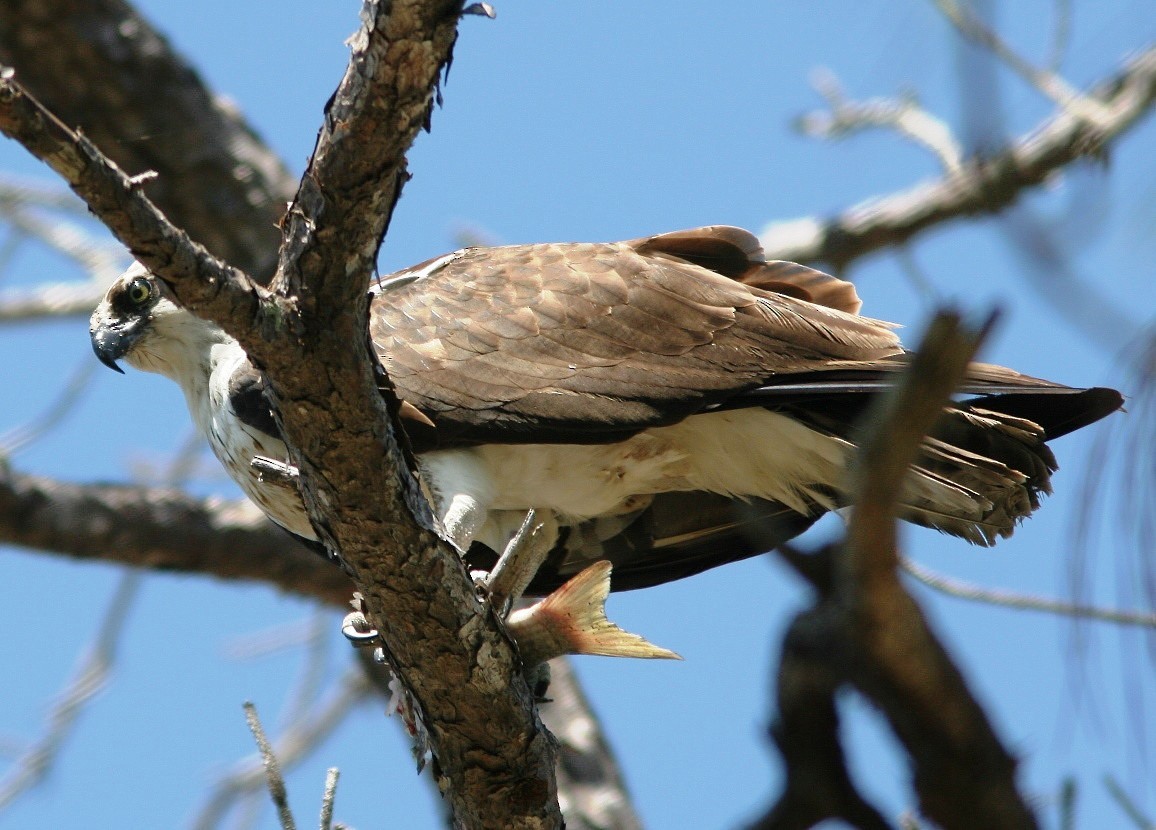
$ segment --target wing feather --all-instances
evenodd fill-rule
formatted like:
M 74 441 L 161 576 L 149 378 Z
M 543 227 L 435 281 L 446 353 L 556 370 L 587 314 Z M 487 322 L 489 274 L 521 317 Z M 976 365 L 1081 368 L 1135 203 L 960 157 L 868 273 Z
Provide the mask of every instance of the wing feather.
M 540 436 L 583 441 L 586 428 L 610 441 L 653 425 L 672 423 L 791 373 L 820 371 L 835 362 L 875 361 L 902 351 L 888 324 L 855 315 L 858 299 L 844 281 L 790 263 L 765 263 L 755 237 L 739 229 L 712 227 L 621 243 L 542 244 L 466 250 L 423 265 L 412 280 L 403 273 L 386 282 L 373 301 L 370 330 L 377 352 L 402 396 L 435 421 L 440 438 L 450 444 L 531 440 Z M 817 296 L 831 300 L 831 307 L 810 301 Z

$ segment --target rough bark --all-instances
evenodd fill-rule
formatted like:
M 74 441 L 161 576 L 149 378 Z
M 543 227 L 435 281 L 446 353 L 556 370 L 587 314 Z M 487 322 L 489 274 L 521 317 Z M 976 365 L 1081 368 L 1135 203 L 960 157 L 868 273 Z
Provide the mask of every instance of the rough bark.
M 429 117 L 435 85 L 452 49 L 461 2 L 436 2 L 367 3 L 345 78 L 331 101 L 317 147 L 289 215 L 274 293 L 260 291 L 244 274 L 212 257 L 179 233 L 91 143 L 76 139 L 8 78 L 0 90 L 0 127 L 57 170 L 146 266 L 169 284 L 180 301 L 233 334 L 267 375 L 279 407 L 281 425 L 298 468 L 306 505 L 319 535 L 341 556 L 367 601 L 367 613 L 384 638 L 392 668 L 410 692 L 427 727 L 439 777 L 458 825 L 472 827 L 560 827 L 552 742 L 540 722 L 506 633 L 478 598 L 458 556 L 432 532 L 428 509 L 409 473 L 379 387 L 383 379 L 365 344 L 367 291 L 376 253 L 404 177 L 404 152 Z

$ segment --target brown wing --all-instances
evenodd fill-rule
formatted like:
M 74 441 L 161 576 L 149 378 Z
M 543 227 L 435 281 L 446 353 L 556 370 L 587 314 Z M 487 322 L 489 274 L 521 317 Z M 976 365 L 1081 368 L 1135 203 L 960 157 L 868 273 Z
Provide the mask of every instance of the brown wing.
M 618 440 L 648 426 L 671 423 L 760 386 L 776 376 L 876 360 L 902 352 L 889 324 L 854 315 L 859 301 L 847 283 L 791 263 L 764 263 L 756 238 L 740 229 L 712 227 L 620 243 L 549 244 L 467 249 L 401 273 L 385 282 L 372 307 L 370 335 L 399 395 L 434 420 L 439 446 L 486 442 L 596 442 Z

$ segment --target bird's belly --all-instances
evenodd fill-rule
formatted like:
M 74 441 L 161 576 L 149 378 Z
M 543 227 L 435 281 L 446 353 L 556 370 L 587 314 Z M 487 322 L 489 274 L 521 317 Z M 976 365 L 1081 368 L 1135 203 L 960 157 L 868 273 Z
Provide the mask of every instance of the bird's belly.
M 553 444 L 511 446 L 505 445 L 485 445 L 474 450 L 493 483 L 492 508 L 498 510 L 524 510 L 530 507 L 550 509 L 561 515 L 579 519 L 630 511 L 644 505 L 651 494 L 686 488 L 687 457 L 684 451 L 666 437 L 643 433 L 626 441 L 607 445 L 575 445 Z
M 703 490 L 731 496 L 775 499 L 806 513 L 814 503 L 829 503 L 831 490 L 841 485 L 849 446 L 839 439 L 812 430 L 787 416 L 759 408 L 696 415 L 672 426 L 649 429 L 625 441 L 603 445 L 534 444 L 482 446 L 423 454 L 422 461 L 435 493 L 447 497 L 464 491 L 492 510 L 550 509 L 573 520 L 632 511 L 645 505 L 653 494 L 676 491 Z

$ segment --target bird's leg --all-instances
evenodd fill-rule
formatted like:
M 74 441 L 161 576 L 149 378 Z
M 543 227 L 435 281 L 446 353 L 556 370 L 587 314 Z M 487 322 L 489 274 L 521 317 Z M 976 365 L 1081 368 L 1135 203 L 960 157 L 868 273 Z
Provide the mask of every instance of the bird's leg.
M 451 499 L 448 507 L 444 511 L 441 518 L 442 528 L 446 536 L 463 556 L 467 552 L 477 530 L 483 525 L 488 512 L 487 508 L 471 495 L 464 493 L 457 493 Z
M 296 492 L 300 473 L 297 467 L 284 462 L 258 455 L 251 460 L 250 465 L 257 474 L 259 483 L 286 488 L 290 488 Z
M 485 586 L 492 607 L 504 618 L 513 604 L 520 598 L 557 541 L 558 523 L 553 511 L 530 509 L 520 527 L 507 544 L 497 562 L 486 579 Z

